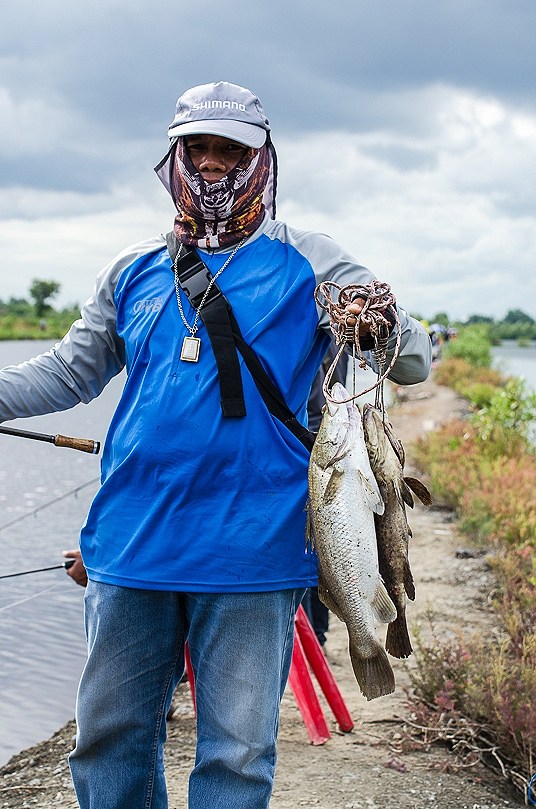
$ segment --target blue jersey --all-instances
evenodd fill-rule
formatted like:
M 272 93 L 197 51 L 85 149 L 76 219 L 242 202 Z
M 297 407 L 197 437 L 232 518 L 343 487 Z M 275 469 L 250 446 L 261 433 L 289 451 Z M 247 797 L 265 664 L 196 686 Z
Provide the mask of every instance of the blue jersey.
M 204 327 L 199 320 L 200 355 L 197 363 L 180 360 L 182 341 L 188 333 L 178 310 L 171 259 L 162 237 L 127 249 L 100 274 L 94 294 L 67 336 L 53 351 L 23 365 L 0 372 L 0 417 L 5 419 L 65 408 L 97 396 L 108 380 L 126 364 L 127 380 L 106 438 L 102 460 L 102 482 L 81 533 L 82 558 L 92 580 L 135 588 L 209 592 L 252 592 L 311 586 L 316 583 L 316 561 L 305 545 L 308 453 L 301 443 L 267 409 L 248 370 L 240 358 L 247 416 L 226 419 L 221 412 L 216 362 Z M 314 302 L 314 288 L 321 281 L 367 284 L 374 276 L 326 236 L 294 230 L 269 218 L 236 254 L 217 282 L 230 303 L 243 335 L 293 411 L 306 424 L 306 407 L 311 385 L 331 338 L 326 315 Z M 390 376 L 406 385 L 426 377 L 429 365 L 429 337 L 422 328 L 401 309 L 402 350 Z M 214 275 L 229 256 L 228 250 L 201 256 Z M 193 325 L 195 313 L 185 295 L 180 298 L 187 321 Z M 35 387 L 35 396 L 27 398 L 28 385 Z

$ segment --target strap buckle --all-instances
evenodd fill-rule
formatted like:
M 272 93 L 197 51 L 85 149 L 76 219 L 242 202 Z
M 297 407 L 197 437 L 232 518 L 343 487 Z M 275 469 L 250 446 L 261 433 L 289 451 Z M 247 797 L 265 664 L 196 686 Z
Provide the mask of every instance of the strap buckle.
M 198 261 L 185 272 L 179 275 L 179 282 L 189 299 L 194 308 L 198 307 L 213 276 L 202 261 Z M 219 288 L 214 284 L 210 290 L 208 295 L 205 299 L 204 306 L 221 296 Z

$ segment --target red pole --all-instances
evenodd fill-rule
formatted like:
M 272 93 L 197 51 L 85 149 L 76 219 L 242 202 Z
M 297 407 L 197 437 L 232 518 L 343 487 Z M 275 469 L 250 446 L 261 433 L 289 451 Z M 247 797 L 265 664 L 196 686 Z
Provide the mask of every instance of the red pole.
M 184 652 L 185 650 L 185 659 L 186 669 L 191 695 L 194 711 L 196 711 L 196 703 L 195 682 L 193 669 L 191 659 L 188 642 L 186 642 Z
M 289 683 L 300 711 L 310 739 L 313 745 L 320 745 L 326 742 L 331 736 L 320 704 L 314 688 L 298 633 L 296 631 L 294 639 L 294 645 L 289 676 Z
M 301 604 L 297 612 L 295 625 L 296 629 L 296 637 L 300 639 L 306 657 L 336 719 L 341 731 L 348 732 L 354 727 L 354 723 L 333 675 L 321 646 L 313 630 L 306 613 Z

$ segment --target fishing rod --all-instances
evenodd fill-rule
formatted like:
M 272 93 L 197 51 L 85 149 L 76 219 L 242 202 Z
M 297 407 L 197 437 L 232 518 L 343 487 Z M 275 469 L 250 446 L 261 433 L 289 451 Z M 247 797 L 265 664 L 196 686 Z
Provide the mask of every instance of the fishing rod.
M 34 516 L 34 517 L 40 512 L 58 503 L 72 495 L 77 496 L 79 492 L 86 488 L 99 482 L 100 477 L 95 477 L 90 480 L 85 482 L 50 500 L 30 511 L 22 514 L 8 522 L 0 525 L 0 532 L 14 525 L 27 518 Z
M 100 450 L 100 442 L 90 439 L 68 437 L 60 434 L 55 435 L 51 435 L 0 425 L 0 433 L 13 436 L 51 443 L 58 447 L 65 447 L 78 450 L 92 454 L 98 454 Z
M 4 579 L 14 577 L 58 569 L 62 568 L 66 570 L 70 569 L 74 564 L 76 560 L 74 559 L 69 559 L 61 564 L 42 568 L 24 571 L 8 574 L 0 575 L 0 579 Z

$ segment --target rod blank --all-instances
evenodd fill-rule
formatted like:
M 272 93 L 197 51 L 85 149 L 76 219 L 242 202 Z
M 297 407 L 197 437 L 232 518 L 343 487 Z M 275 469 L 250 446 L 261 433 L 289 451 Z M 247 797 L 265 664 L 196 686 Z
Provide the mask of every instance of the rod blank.
M 41 433 L 0 425 L 0 433 L 8 435 L 51 443 L 58 447 L 66 447 L 92 454 L 98 454 L 100 450 L 100 442 L 90 439 L 68 437 L 60 434 L 56 435 L 49 435 Z
M 27 570 L 15 573 L 0 575 L 0 579 L 4 579 L 14 577 L 48 571 L 62 568 L 67 570 L 71 568 L 74 564 L 76 560 L 71 558 L 61 564 L 42 568 L 38 569 Z

